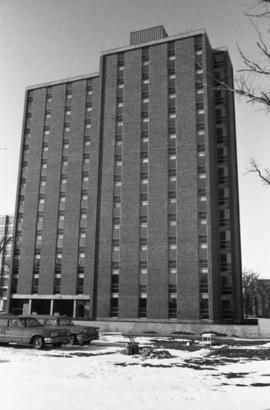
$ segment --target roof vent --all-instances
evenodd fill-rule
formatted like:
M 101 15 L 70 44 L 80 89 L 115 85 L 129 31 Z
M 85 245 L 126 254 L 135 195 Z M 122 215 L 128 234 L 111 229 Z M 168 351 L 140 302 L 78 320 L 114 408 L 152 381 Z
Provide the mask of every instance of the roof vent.
M 161 39 L 167 37 L 168 37 L 168 35 L 166 31 L 162 25 L 158 26 L 157 26 L 133 32 L 130 33 L 130 45 L 134 45 L 152 41 Z

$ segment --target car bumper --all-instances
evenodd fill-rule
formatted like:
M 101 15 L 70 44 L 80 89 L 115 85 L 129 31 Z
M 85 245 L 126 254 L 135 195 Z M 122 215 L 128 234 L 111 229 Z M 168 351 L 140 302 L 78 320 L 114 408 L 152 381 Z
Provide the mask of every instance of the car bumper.
M 60 337 L 62 338 L 58 337 L 60 338 L 44 338 L 44 341 L 45 345 L 63 344 L 68 344 L 70 341 L 70 337 L 64 337 L 66 338 Z

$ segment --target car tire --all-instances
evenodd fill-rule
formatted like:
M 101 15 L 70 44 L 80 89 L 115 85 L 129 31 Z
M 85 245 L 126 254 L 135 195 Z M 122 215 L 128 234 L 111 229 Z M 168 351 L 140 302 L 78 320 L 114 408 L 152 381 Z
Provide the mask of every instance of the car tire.
M 43 349 L 44 345 L 44 340 L 42 336 L 35 336 L 33 339 L 32 344 L 35 349 L 39 350 Z

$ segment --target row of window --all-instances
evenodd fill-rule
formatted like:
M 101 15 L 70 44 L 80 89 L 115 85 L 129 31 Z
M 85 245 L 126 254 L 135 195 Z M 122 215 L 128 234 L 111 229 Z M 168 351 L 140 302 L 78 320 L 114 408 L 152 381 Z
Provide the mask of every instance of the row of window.
M 118 54 L 118 67 L 117 78 L 118 86 L 116 96 L 117 105 L 116 112 L 115 144 L 115 166 L 114 173 L 113 202 L 112 227 L 113 227 L 112 234 L 112 258 L 111 281 L 111 296 L 110 315 L 111 317 L 118 316 L 118 303 L 119 281 L 120 242 L 120 231 L 121 209 L 122 186 L 121 182 L 122 174 L 122 148 L 123 126 L 123 109 L 124 87 L 124 54 Z
M 198 194 L 199 230 L 198 245 L 199 243 L 199 258 L 200 286 L 200 318 L 205 319 L 209 318 L 209 308 L 208 303 L 209 297 L 208 290 L 208 247 L 207 224 L 207 219 L 206 204 L 207 200 L 206 177 L 205 145 L 205 124 L 204 95 L 203 90 L 204 86 L 203 81 L 203 76 L 204 72 L 202 58 L 202 50 L 203 46 L 202 41 L 202 36 L 196 36 L 194 40 L 195 67 L 196 106 L 197 108 L 197 132 L 198 136 L 197 155 Z
M 142 133 L 141 138 L 141 151 L 140 172 L 141 176 L 140 197 L 144 195 L 148 198 L 149 186 L 148 184 L 149 168 L 148 158 L 149 154 L 149 96 L 150 93 L 149 88 L 150 87 L 149 80 L 150 71 L 149 70 L 149 48 L 144 48 L 142 52 L 143 53 L 142 78 L 141 91 L 142 89 L 141 106 L 142 115 L 141 128 Z M 147 318 L 147 304 L 148 282 L 148 200 L 140 202 L 140 220 L 139 243 L 139 293 L 138 316 L 140 318 Z
M 32 279 L 32 293 L 38 293 L 39 280 L 40 266 L 40 251 L 42 240 L 42 234 L 44 219 L 44 208 L 46 188 L 47 162 L 46 164 L 48 149 L 48 141 L 47 137 L 49 133 L 49 129 L 47 129 L 47 124 L 45 121 L 45 130 L 43 136 L 42 161 L 40 173 L 40 177 L 39 198 L 37 219 L 35 236 L 36 240 L 34 254 L 33 268 Z M 48 116 L 45 115 L 45 119 L 50 118 L 48 107 L 51 101 L 51 91 L 48 99 L 48 88 L 47 91 L 46 107 L 45 112 Z
M 215 84 L 217 88 L 215 95 L 216 99 L 216 130 L 218 147 L 217 150 L 218 176 L 218 182 L 219 186 L 218 193 L 219 212 L 220 234 L 219 242 L 220 250 L 220 267 L 221 271 L 220 278 L 220 290 L 222 302 L 221 306 L 223 318 L 231 319 L 233 315 L 232 286 L 232 275 L 231 244 L 231 235 L 230 208 L 230 201 L 228 159 L 228 140 L 226 136 L 226 107 L 224 103 L 225 95 L 221 85 L 225 75 L 224 70 L 224 53 L 214 55 L 214 63 L 216 83 Z
M 168 160 L 169 164 L 168 175 L 168 221 L 169 225 L 168 234 L 168 264 L 169 274 L 168 278 L 169 282 L 168 287 L 168 318 L 177 318 L 177 273 L 178 269 L 177 256 L 177 231 L 176 226 L 177 200 L 177 165 L 176 156 L 177 152 L 176 139 L 176 94 L 175 96 L 176 88 L 176 76 L 175 53 L 175 42 L 168 43 L 168 72 L 169 76 L 168 83 Z M 173 230 L 173 236 L 172 233 L 172 228 Z

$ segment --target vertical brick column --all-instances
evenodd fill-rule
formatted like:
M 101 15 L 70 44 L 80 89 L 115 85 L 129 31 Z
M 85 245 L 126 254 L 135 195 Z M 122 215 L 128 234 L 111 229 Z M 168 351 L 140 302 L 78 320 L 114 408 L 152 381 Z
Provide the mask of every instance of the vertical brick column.
M 120 253 L 121 262 L 120 266 L 119 289 L 119 318 L 136 318 L 138 315 L 138 272 L 139 250 L 139 207 L 140 185 L 140 161 L 141 129 L 140 125 L 141 121 L 141 49 L 126 53 L 125 58 L 125 88 L 124 111 L 123 145 L 122 186 L 121 224 Z
M 92 115 L 92 126 L 91 149 L 90 153 L 89 176 L 88 212 L 87 219 L 88 222 L 87 227 L 85 266 L 84 294 L 90 294 L 90 317 L 93 317 L 94 313 L 96 279 L 95 264 L 95 255 L 97 243 L 96 238 L 97 233 L 96 229 L 97 225 L 97 201 L 99 177 L 99 161 L 100 139 L 100 103 L 101 99 L 100 90 L 100 78 L 93 78 Z
M 178 276 L 177 315 L 179 319 L 183 318 L 187 320 L 195 320 L 199 319 L 199 279 L 198 256 L 198 207 L 197 203 L 198 199 L 197 188 L 197 151 L 195 86 L 194 65 L 194 45 L 193 38 L 189 38 L 176 42 L 176 84 L 177 124 L 177 238 L 178 260 Z
M 47 167 L 46 180 L 46 187 L 44 215 L 44 222 L 42 234 L 41 261 L 40 269 L 39 290 L 39 294 L 53 294 L 54 278 L 55 253 L 56 247 L 57 224 L 58 218 L 58 207 L 60 184 L 60 180 L 62 152 L 64 116 L 65 98 L 65 84 L 53 87 L 52 92 L 52 105 L 51 109 L 52 115 L 50 127 L 49 146 Z
M 206 132 L 205 139 L 205 156 L 207 192 L 207 227 L 208 247 L 207 251 L 208 255 L 208 282 L 209 304 L 209 319 L 213 321 L 220 317 L 220 289 L 219 246 L 219 220 L 218 207 L 217 184 L 217 146 L 215 116 L 215 99 L 214 90 L 210 87 L 205 87 L 204 92 L 205 122 L 205 128 Z M 214 78 L 212 50 L 208 40 L 207 36 L 203 36 L 203 58 L 202 58 L 204 73 L 208 73 L 208 81 Z M 203 75 L 206 81 L 206 74 Z
M 110 313 L 111 273 L 111 254 L 112 232 L 112 217 L 113 195 L 114 156 L 115 142 L 115 124 L 116 102 L 116 81 L 117 55 L 110 55 L 103 58 L 103 62 L 102 85 L 102 115 L 101 120 L 103 124 L 101 131 L 101 135 L 103 147 L 102 162 L 102 176 L 100 180 L 101 187 L 100 212 L 99 251 L 97 291 L 97 317 L 109 317 Z
M 19 269 L 18 288 L 18 293 L 23 294 L 30 294 L 32 286 L 33 262 L 34 257 L 35 239 L 39 191 L 41 159 L 42 151 L 42 146 L 44 127 L 45 104 L 46 98 L 46 89 L 42 88 L 34 91 L 34 101 L 32 112 L 31 135 L 31 139 L 26 180 L 25 202 L 24 209 L 21 252 Z
M 150 102 L 149 145 L 149 194 L 148 217 L 148 288 L 147 311 L 147 318 L 162 319 L 168 318 L 168 225 L 168 157 L 167 134 L 168 99 L 167 84 L 167 44 L 162 44 L 154 47 L 150 48 Z
M 63 262 L 61 282 L 61 294 L 67 294 L 72 295 L 76 294 L 77 269 L 78 247 L 79 226 L 80 216 L 81 187 L 82 177 L 83 147 L 85 124 L 85 102 L 86 96 L 85 81 L 73 82 L 72 89 L 72 100 L 70 124 L 70 134 L 68 166 L 67 179 L 66 207 L 65 211 L 63 253 Z

